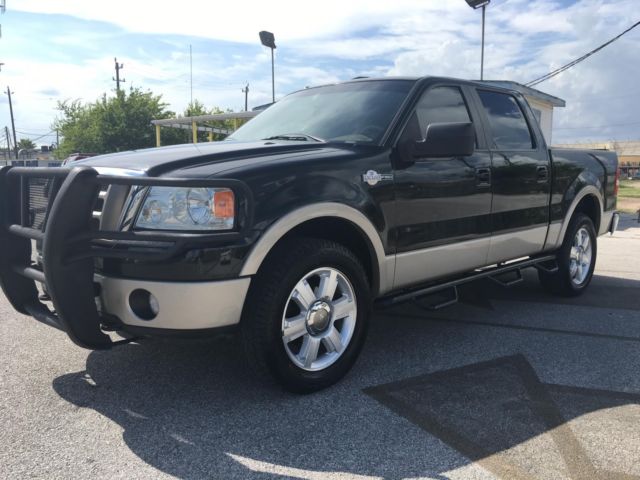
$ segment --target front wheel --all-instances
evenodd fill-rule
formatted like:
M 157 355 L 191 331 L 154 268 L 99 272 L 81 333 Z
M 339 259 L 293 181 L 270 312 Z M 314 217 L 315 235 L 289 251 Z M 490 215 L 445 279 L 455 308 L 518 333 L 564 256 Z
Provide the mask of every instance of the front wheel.
M 336 382 L 346 374 L 357 358 L 365 339 L 371 300 L 367 278 L 363 267 L 355 255 L 344 246 L 328 240 L 305 238 L 295 238 L 278 247 L 271 255 L 254 280 L 248 296 L 241 327 L 244 346 L 251 363 L 260 371 L 267 371 L 289 391 L 304 393 L 319 390 Z
M 565 296 L 577 296 L 583 293 L 591 281 L 595 267 L 597 254 L 597 238 L 592 220 L 586 215 L 579 213 L 573 217 L 568 227 L 563 244 L 557 254 L 558 271 L 551 273 L 539 270 L 539 278 L 542 286 L 552 293 Z

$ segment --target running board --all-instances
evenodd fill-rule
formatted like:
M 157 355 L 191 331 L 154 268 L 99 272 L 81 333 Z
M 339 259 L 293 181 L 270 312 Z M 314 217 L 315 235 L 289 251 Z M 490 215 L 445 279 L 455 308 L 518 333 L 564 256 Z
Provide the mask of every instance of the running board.
M 419 287 L 390 294 L 382 297 L 375 302 L 376 306 L 384 308 L 417 298 L 434 294 L 450 289 L 454 289 L 455 293 L 451 298 L 443 302 L 437 303 L 428 307 L 434 309 L 439 309 L 457 302 L 457 287 L 461 285 L 485 278 L 490 278 L 497 283 L 504 286 L 509 286 L 522 281 L 521 268 L 534 267 L 550 273 L 557 271 L 556 259 L 555 255 L 547 255 L 499 265 L 476 271 L 463 277 L 449 280 L 439 284 L 431 284 L 427 286 Z M 498 279 L 499 276 L 514 271 L 518 271 L 516 281 L 506 282 Z M 555 265 L 555 270 L 551 266 Z
M 557 260 L 554 256 L 554 259 L 546 262 L 542 262 L 538 264 L 534 265 L 534 267 L 541 271 L 545 273 L 550 273 L 548 274 L 556 273 L 559 269 L 557 262 Z
M 518 269 L 510 271 L 504 272 L 500 274 L 489 276 L 488 278 L 499 285 L 505 287 L 510 287 L 523 281 L 524 279 L 522 275 L 522 271 L 519 267 Z M 512 273 L 515 273 L 515 278 L 509 279 L 505 279 L 504 277 Z
M 422 306 L 430 310 L 435 311 L 453 305 L 457 303 L 459 299 L 457 286 L 450 287 L 451 294 L 450 298 L 445 298 L 439 302 L 427 304 Z M 433 296 L 437 295 L 446 291 L 447 290 L 442 290 L 424 296 Z

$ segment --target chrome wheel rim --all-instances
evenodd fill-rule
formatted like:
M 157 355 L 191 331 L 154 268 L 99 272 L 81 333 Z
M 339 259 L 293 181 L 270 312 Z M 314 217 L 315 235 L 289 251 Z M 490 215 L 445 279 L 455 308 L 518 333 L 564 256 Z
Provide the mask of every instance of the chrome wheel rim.
M 298 281 L 288 297 L 282 319 L 282 340 L 289 359 L 298 367 L 307 371 L 317 371 L 325 369 L 336 362 L 345 352 L 353 336 L 357 317 L 357 306 L 355 293 L 353 287 L 345 275 L 335 268 L 323 267 L 311 271 Z
M 578 286 L 584 283 L 589 273 L 593 256 L 592 243 L 588 232 L 586 228 L 582 227 L 576 232 L 570 254 L 570 260 L 569 271 L 572 282 Z

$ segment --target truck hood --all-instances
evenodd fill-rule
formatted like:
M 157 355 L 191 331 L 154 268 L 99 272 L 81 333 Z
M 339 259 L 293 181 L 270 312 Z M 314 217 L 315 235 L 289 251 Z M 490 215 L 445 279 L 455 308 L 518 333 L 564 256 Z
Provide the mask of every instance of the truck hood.
M 131 175 L 161 176 L 180 170 L 180 177 L 201 176 L 204 166 L 207 175 L 215 175 L 238 166 L 267 161 L 284 159 L 293 156 L 320 156 L 341 149 L 338 145 L 312 142 L 271 141 L 249 142 L 239 142 L 225 141 L 197 144 L 187 144 L 130 151 L 98 156 L 72 163 L 70 166 L 84 165 L 106 170 L 116 169 L 128 171 Z

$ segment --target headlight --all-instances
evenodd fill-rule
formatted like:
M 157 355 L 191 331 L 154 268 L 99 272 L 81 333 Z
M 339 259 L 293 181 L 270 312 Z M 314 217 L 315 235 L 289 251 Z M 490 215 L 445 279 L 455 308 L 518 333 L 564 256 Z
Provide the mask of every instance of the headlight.
M 223 188 L 189 188 L 167 187 L 151 187 L 146 197 L 135 223 L 136 227 L 151 229 L 168 230 L 228 230 L 233 228 L 235 217 L 235 198 L 232 190 Z

